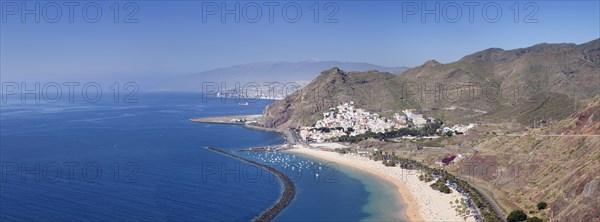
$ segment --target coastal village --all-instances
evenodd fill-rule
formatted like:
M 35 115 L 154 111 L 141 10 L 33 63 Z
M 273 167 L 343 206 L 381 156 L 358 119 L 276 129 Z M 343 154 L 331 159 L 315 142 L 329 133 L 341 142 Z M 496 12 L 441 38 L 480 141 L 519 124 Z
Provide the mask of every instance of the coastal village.
M 355 107 L 353 101 L 339 105 L 323 113 L 323 118 L 317 121 L 313 127 L 301 127 L 299 130 L 299 136 L 303 141 L 320 143 L 330 141 L 343 136 L 358 136 L 369 132 L 376 133 L 383 133 L 401 129 L 418 129 L 424 127 L 426 124 L 435 122 L 437 120 L 430 117 L 428 118 L 413 109 L 402 110 L 402 113 L 394 113 L 392 118 L 383 117 L 376 113 L 370 112 L 364 109 Z M 468 125 L 458 125 L 440 128 L 439 132 L 446 134 L 449 132 L 459 134 L 463 134 L 476 125 L 470 124 Z
M 433 117 L 427 117 L 413 109 L 406 109 L 399 113 L 394 113 L 392 118 L 387 118 L 380 115 L 355 106 L 355 102 L 351 101 L 332 108 L 327 112 L 322 113 L 323 118 L 319 120 L 311 127 L 303 127 L 298 130 L 299 138 L 306 144 L 301 147 L 315 148 L 325 151 L 331 151 L 316 155 L 326 155 L 350 148 L 334 141 L 338 138 L 346 136 L 359 136 L 368 133 L 384 133 L 404 129 L 419 129 L 437 121 Z M 441 194 L 437 194 L 439 199 L 450 200 L 450 205 L 464 221 L 483 221 L 482 213 L 477 208 L 471 198 L 472 194 L 454 180 L 448 180 L 445 175 L 426 171 L 422 171 L 418 177 L 419 182 L 415 181 L 412 183 L 426 183 L 434 190 L 438 190 Z M 391 156 L 375 149 L 371 152 L 358 150 L 354 153 L 346 151 L 342 152 L 354 157 L 348 158 L 368 158 L 374 160 L 383 160 L 383 164 L 377 167 L 383 169 L 392 166 L 396 166 L 396 162 L 400 162 L 395 155 Z M 435 130 L 438 135 L 433 135 L 429 138 L 437 138 L 441 135 L 452 135 L 465 134 L 477 124 L 468 124 L 466 125 L 456 125 L 448 127 L 442 126 Z M 447 156 L 437 163 L 442 167 L 465 157 L 462 154 Z M 415 165 L 404 165 L 404 169 L 414 169 Z M 400 174 L 395 176 L 407 177 Z M 456 192 L 450 196 L 451 191 Z M 442 197 L 443 193 L 449 195 Z M 405 137 L 411 139 L 414 137 Z
M 392 177 L 397 179 L 390 180 L 397 186 L 406 188 L 412 193 L 420 193 L 416 198 L 420 213 L 415 213 L 423 216 L 423 220 L 443 221 L 452 219 L 458 221 L 483 221 L 487 218 L 492 218 L 495 211 L 485 204 L 487 201 L 480 192 L 463 181 L 441 170 L 467 157 L 461 153 L 449 153 L 437 161 L 438 168 L 430 168 L 422 163 L 406 159 L 379 148 L 361 148 L 352 142 L 340 142 L 340 138 L 356 137 L 370 139 L 364 135 L 393 135 L 392 140 L 398 139 L 407 141 L 407 144 L 415 143 L 419 137 L 394 133 L 398 132 L 419 133 L 420 137 L 428 139 L 449 138 L 454 135 L 464 135 L 478 125 L 473 124 L 445 126 L 441 120 L 426 116 L 414 109 L 408 109 L 395 113 L 389 118 L 356 106 L 354 102 L 350 101 L 331 108 L 322 114 L 322 118 L 316 121 L 313 126 L 308 126 L 297 129 L 280 131 L 286 138 L 286 144 L 280 146 L 254 147 L 237 150 L 248 155 L 256 154 L 255 158 L 273 164 L 280 164 L 284 168 L 288 167 L 292 169 L 301 170 L 305 164 L 296 166 L 290 160 L 294 159 L 296 153 L 318 157 L 338 163 L 370 171 L 383 178 Z M 276 130 L 260 126 L 260 115 L 219 117 L 191 119 L 192 121 L 201 122 L 242 124 L 246 127 L 262 130 Z M 288 152 L 278 152 L 284 150 Z M 318 177 L 319 173 L 314 174 Z

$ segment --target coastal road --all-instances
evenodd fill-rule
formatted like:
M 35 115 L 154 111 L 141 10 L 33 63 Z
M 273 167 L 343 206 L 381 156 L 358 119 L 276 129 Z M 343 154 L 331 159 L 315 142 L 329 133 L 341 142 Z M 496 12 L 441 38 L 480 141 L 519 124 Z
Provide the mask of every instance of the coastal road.
M 507 222 L 506 219 L 506 217 L 501 209 L 491 197 L 482 189 L 473 183 L 468 183 L 473 187 L 480 193 L 481 193 L 484 198 L 490 203 L 496 213 L 500 218 L 503 222 Z M 465 176 L 472 180 L 475 179 L 470 176 Z
M 497 214 L 503 222 L 506 222 L 506 217 L 503 213 L 502 211 L 490 196 L 488 196 L 488 194 L 479 188 L 475 186 L 473 187 L 478 190 L 484 197 L 492 206 L 496 212 Z

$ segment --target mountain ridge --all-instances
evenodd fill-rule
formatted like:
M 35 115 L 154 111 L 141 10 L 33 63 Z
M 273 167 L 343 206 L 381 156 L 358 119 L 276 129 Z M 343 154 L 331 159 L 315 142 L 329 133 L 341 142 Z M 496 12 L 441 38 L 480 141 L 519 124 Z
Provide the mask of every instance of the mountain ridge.
M 385 71 L 397 74 L 407 69 L 409 67 L 387 67 L 361 62 L 320 61 L 314 60 L 307 60 L 296 62 L 283 61 L 275 62 L 259 62 L 235 65 L 221 68 L 213 69 L 197 73 L 190 74 L 178 77 L 162 85 L 160 89 L 164 91 L 202 91 L 202 82 L 208 82 L 225 83 L 229 88 L 233 88 L 235 83 L 239 83 L 243 85 L 247 83 L 259 83 L 278 82 L 283 83 L 309 81 L 315 78 L 320 71 L 334 67 L 341 67 L 347 70 L 362 71 L 378 70 Z
M 600 38 L 580 45 L 570 44 L 538 44 L 530 47 L 508 50 L 491 48 L 468 55 L 457 61 L 445 64 L 432 60 L 421 65 L 404 71 L 399 75 L 387 75 L 383 72 L 374 71 L 366 72 L 346 72 L 338 68 L 329 69 L 323 72 L 303 89 L 265 108 L 265 126 L 284 128 L 310 124 L 320 113 L 336 105 L 352 100 L 360 106 L 367 107 L 386 115 L 408 108 L 414 108 L 436 117 L 445 117 L 451 122 L 491 120 L 493 122 L 509 120 L 526 125 L 538 120 L 557 121 L 577 111 L 579 101 L 600 94 L 600 79 L 597 74 L 600 60 Z M 487 114 L 465 113 L 451 113 L 442 110 L 451 106 L 458 106 L 470 110 L 484 110 Z M 339 81 L 324 85 L 329 75 L 344 76 L 346 81 Z M 293 101 L 302 102 L 298 107 L 293 107 Z M 301 100 L 295 97 L 310 98 L 314 100 Z M 293 112 L 284 114 L 288 107 Z M 556 104 L 564 104 L 561 108 Z

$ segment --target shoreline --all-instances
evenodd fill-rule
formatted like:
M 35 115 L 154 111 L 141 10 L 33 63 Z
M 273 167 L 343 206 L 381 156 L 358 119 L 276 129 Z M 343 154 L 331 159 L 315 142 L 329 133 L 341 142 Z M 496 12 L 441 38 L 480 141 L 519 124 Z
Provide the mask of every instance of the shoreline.
M 334 162 L 372 175 L 396 186 L 396 190 L 397 198 L 403 202 L 406 207 L 404 211 L 400 211 L 400 217 L 406 217 L 410 221 L 476 221 L 471 215 L 465 220 L 461 217 L 456 215 L 456 211 L 451 206 L 449 202 L 462 198 L 458 192 L 451 188 L 453 192 L 450 194 L 444 194 L 438 191 L 434 190 L 428 186 L 434 182 L 427 183 L 423 182 L 418 179 L 419 172 L 415 170 L 406 170 L 396 167 L 386 167 L 380 162 L 373 161 L 367 158 L 353 154 L 347 154 L 343 155 L 338 153 L 318 150 L 306 148 L 304 144 L 298 142 L 291 131 L 258 126 L 246 123 L 226 122 L 222 121 L 218 122 L 198 121 L 198 119 L 189 119 L 193 122 L 216 123 L 240 125 L 248 129 L 262 131 L 280 133 L 288 146 L 301 147 L 283 150 L 284 152 L 301 154 L 306 155 L 327 161 Z M 222 120 L 235 117 L 229 116 L 217 117 Z
M 414 198 L 411 194 L 409 194 L 401 190 L 407 190 L 404 184 L 398 182 L 382 174 L 369 170 L 359 167 L 348 162 L 337 161 L 334 159 L 323 156 L 314 152 L 328 152 L 326 151 L 322 151 L 310 150 L 306 148 L 300 148 L 296 149 L 285 150 L 289 153 L 301 154 L 313 157 L 322 160 L 334 162 L 372 175 L 394 185 L 397 189 L 395 192 L 397 196 L 406 207 L 404 212 L 400 212 L 400 217 L 406 217 L 410 221 L 425 221 L 418 209 L 416 200 Z
M 268 132 L 273 132 L 280 133 L 284 140 L 287 145 L 294 145 L 298 143 L 298 140 L 294 134 L 294 133 L 289 130 L 285 130 L 260 126 L 254 123 L 260 122 L 263 114 L 250 114 L 246 115 L 222 116 L 205 117 L 195 118 L 190 118 L 189 121 L 197 123 L 222 124 L 238 125 L 248 129 L 253 130 Z M 242 119 L 245 121 L 231 121 L 234 120 L 239 120 Z
M 324 151 L 307 148 L 289 149 L 284 152 L 306 155 L 327 161 L 336 163 L 371 174 L 379 178 L 396 186 L 397 188 L 396 193 L 398 198 L 402 200 L 406 207 L 404 212 L 401 212 L 402 216 L 406 216 L 410 221 L 476 221 L 473 217 L 469 217 L 465 220 L 461 217 L 456 215 L 456 211 L 448 203 L 462 197 L 455 190 L 450 194 L 444 194 L 429 187 L 429 183 L 422 182 L 418 178 L 418 172 L 413 170 L 403 170 L 397 167 L 387 167 L 380 163 L 361 156 Z
M 251 124 L 244 124 L 243 127 L 247 128 L 247 129 L 260 131 L 271 132 L 275 132 L 281 134 L 285 142 L 288 146 L 292 146 L 297 144 L 299 143 L 296 138 L 297 137 L 293 134 L 295 133 L 290 130 L 284 130 L 273 128 L 269 128 L 255 125 Z

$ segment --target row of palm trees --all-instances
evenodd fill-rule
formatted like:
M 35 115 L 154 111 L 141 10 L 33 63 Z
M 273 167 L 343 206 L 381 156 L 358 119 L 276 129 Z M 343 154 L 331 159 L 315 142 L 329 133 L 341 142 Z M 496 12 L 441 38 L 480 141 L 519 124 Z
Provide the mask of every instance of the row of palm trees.
M 436 121 L 430 122 L 419 128 L 404 128 L 382 132 L 376 133 L 371 131 L 367 131 L 366 133 L 354 136 L 346 135 L 337 138 L 337 142 L 346 142 L 355 143 L 369 138 L 373 138 L 381 140 L 386 140 L 399 137 L 406 136 L 410 136 L 419 137 L 435 135 L 441 133 L 437 130 L 440 129 L 443 124 L 442 120 L 434 120 Z
M 473 204 L 479 211 L 483 220 L 487 222 L 499 222 L 503 221 L 495 211 L 493 207 L 481 193 L 467 182 L 462 180 L 443 169 L 431 168 L 420 162 L 410 159 L 399 157 L 393 151 L 391 155 L 380 150 L 379 150 L 372 153 L 371 158 L 377 161 L 379 160 L 383 160 L 385 165 L 389 166 L 393 165 L 401 167 L 402 169 L 417 170 L 421 171 L 424 174 L 429 174 L 439 178 L 438 181 L 446 182 L 449 184 L 454 184 L 459 192 L 465 193 Z

